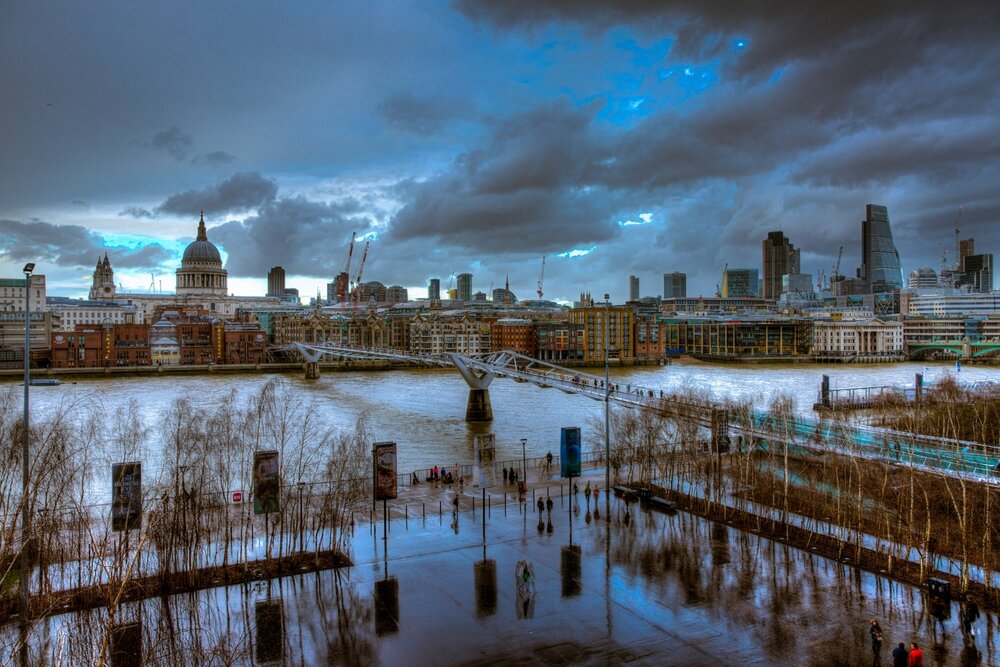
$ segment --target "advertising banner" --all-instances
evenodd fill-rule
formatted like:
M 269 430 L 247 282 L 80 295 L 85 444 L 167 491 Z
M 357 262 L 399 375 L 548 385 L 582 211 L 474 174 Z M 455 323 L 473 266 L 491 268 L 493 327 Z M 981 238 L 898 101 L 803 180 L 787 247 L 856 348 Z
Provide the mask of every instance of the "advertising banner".
M 397 451 L 395 442 L 374 443 L 373 449 L 374 469 L 374 494 L 375 500 L 389 500 L 397 498 Z
M 282 661 L 285 636 L 285 631 L 283 625 L 283 601 L 279 599 L 258 600 L 255 605 L 256 637 L 256 658 L 258 664 L 275 663 Z
M 582 465 L 582 452 L 581 429 L 578 427 L 562 427 L 561 432 L 560 455 L 561 477 L 580 476 Z
M 141 462 L 126 462 L 112 465 L 112 531 L 127 531 L 141 527 L 142 515 Z
M 280 510 L 280 472 L 278 452 L 274 450 L 258 451 L 254 453 L 253 478 L 254 510 L 255 515 L 274 513 Z
M 496 474 L 495 463 L 496 459 L 495 434 L 477 434 L 474 439 L 475 484 L 481 488 L 488 488 L 496 485 Z

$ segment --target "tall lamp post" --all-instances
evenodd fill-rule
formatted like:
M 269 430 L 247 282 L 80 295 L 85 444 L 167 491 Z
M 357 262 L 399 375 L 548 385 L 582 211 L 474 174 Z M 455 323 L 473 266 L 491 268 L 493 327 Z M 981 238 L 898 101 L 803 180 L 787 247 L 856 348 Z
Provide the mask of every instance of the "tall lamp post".
M 25 277 L 25 326 L 24 349 L 24 387 L 22 433 L 22 529 L 20 571 L 20 589 L 22 600 L 22 615 L 25 620 L 28 616 L 30 567 L 29 548 L 30 524 L 29 499 L 29 398 L 30 376 L 30 278 L 35 267 L 35 263 L 27 263 L 23 269 Z
M 526 470 L 526 462 L 525 449 L 527 438 L 521 438 L 520 440 L 522 447 L 522 464 L 523 480 L 526 486 L 527 479 Z
M 606 512 L 606 521 L 610 522 L 610 442 L 609 419 L 610 385 L 609 380 L 609 348 L 610 326 L 610 307 L 609 294 L 605 293 L 604 297 L 605 313 L 604 351 L 605 373 L 605 466 L 605 490 Z

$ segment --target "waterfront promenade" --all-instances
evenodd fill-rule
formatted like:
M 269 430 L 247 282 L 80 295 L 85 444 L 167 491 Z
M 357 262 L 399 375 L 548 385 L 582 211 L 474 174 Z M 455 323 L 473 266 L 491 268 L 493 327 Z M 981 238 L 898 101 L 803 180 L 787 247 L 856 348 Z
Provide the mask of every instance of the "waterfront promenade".
M 997 664 L 997 617 L 987 613 L 978 623 L 977 649 L 965 645 L 957 623 L 958 603 L 952 605 L 943 633 L 932 624 L 922 590 L 687 513 L 664 514 L 612 496 L 610 521 L 605 509 L 603 470 L 590 468 L 579 481 L 580 493 L 573 496 L 566 481 L 552 475 L 531 475 L 524 504 L 517 502 L 509 485 L 506 504 L 499 500 L 501 489 L 493 487 L 485 518 L 480 488 L 424 484 L 402 488 L 385 535 L 379 502 L 373 523 L 358 520 L 348 544 L 353 566 L 122 605 L 116 618 L 142 622 L 147 653 L 162 658 L 195 652 L 233 655 L 235 664 L 253 664 L 262 655 L 280 655 L 285 664 L 476 665 L 500 664 L 777 665 L 870 665 L 867 622 L 877 616 L 887 637 L 883 658 L 897 642 L 919 641 L 940 665 Z M 57 642 L 92 641 L 75 633 L 90 620 L 106 619 L 103 609 L 55 617 L 36 629 L 35 650 L 63 650 Z M 539 515 L 534 502 L 549 488 L 554 510 Z M 588 483 L 603 487 L 598 501 L 587 503 L 582 491 Z M 533 577 L 527 586 L 515 574 L 521 561 L 530 564 Z M 0 646 L 11 646 L 13 627 L 0 636 Z M 459 496 L 458 512 L 451 511 L 454 496 Z

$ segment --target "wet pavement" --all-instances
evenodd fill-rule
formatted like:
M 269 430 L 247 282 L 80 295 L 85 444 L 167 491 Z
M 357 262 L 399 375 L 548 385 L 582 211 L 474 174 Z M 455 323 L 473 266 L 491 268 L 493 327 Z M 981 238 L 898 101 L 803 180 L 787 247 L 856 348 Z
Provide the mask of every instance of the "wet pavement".
M 318 664 L 441 665 L 872 665 L 867 627 L 871 617 L 880 619 L 885 638 L 881 664 L 891 664 L 890 650 L 899 642 L 916 641 L 926 648 L 925 665 L 997 664 L 997 617 L 986 613 L 977 623 L 976 649 L 966 645 L 957 623 L 958 603 L 951 607 L 943 632 L 930 622 L 925 595 L 913 587 L 685 513 L 665 514 L 611 497 L 611 522 L 607 521 L 602 472 L 580 480 L 603 487 L 596 511 L 581 493 L 571 497 L 564 479 L 533 481 L 524 504 L 511 500 L 514 488 L 492 489 L 484 525 L 482 491 L 467 486 L 460 494 L 459 512 L 449 510 L 455 489 L 419 484 L 395 500 L 386 540 L 378 504 L 375 523 L 357 522 L 351 548 L 352 567 L 126 605 L 118 612 L 117 623 L 138 625 L 145 656 L 155 664 L 314 665 Z M 35 631 L 32 664 L 90 664 L 106 627 L 106 610 L 49 619 Z M 553 512 L 538 514 L 534 503 L 547 485 L 553 496 Z M 12 636 L 0 632 L 0 662 L 5 661 Z
M 867 632 L 869 620 L 878 617 L 885 633 L 882 661 L 891 665 L 891 651 L 900 641 L 929 647 L 925 664 L 994 664 L 996 618 L 987 615 L 979 621 L 979 647 L 966 646 L 957 622 L 957 602 L 943 632 L 934 632 L 925 609 L 926 600 L 918 590 L 869 573 L 686 514 L 667 515 L 646 510 L 612 496 L 611 523 L 607 523 L 603 491 L 597 517 L 580 492 L 575 498 L 555 496 L 551 521 L 543 512 L 541 527 L 530 490 L 525 504 L 493 501 L 486 519 L 484 544 L 481 495 L 474 514 L 470 504 L 480 491 L 466 488 L 457 517 L 446 509 L 455 492 L 423 487 L 406 498 L 408 520 L 393 520 L 385 542 L 382 524 L 361 525 L 355 539 L 352 584 L 376 597 L 380 585 L 398 596 L 388 607 L 374 600 L 377 655 L 380 664 L 450 664 L 871 665 L 873 659 Z M 534 594 L 526 603 L 515 573 L 521 560 L 534 566 Z M 569 489 L 563 480 L 549 481 L 552 494 Z M 429 514 L 417 514 L 417 500 Z M 603 485 L 603 475 L 588 479 Z

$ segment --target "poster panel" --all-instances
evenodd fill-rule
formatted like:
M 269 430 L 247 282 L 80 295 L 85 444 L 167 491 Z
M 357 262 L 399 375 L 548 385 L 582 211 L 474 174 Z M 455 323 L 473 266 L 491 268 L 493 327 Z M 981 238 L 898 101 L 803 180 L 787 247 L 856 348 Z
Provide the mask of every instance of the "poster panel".
M 399 603 L 399 586 L 397 577 L 387 577 L 386 579 L 375 582 L 374 596 L 375 626 L 376 635 L 380 636 L 397 633 L 399 629 L 400 614 Z
M 126 531 L 141 528 L 142 512 L 141 467 L 140 461 L 112 464 L 112 531 Z
M 474 439 L 475 484 L 481 488 L 488 488 L 496 485 L 496 471 L 495 464 L 496 458 L 495 435 L 491 434 L 477 434 Z
M 110 647 L 109 651 L 110 657 L 109 663 L 110 667 L 127 667 L 143 663 L 142 628 L 141 621 L 113 625 L 110 634 Z
M 254 511 L 255 515 L 274 513 L 280 510 L 280 472 L 278 452 L 274 450 L 258 451 L 254 453 L 253 477 Z
M 563 427 L 561 431 L 560 454 L 561 477 L 580 476 L 582 465 L 582 452 L 581 429 L 578 427 Z
M 283 657 L 285 634 L 283 623 L 283 601 L 279 599 L 258 600 L 255 605 L 256 637 L 255 653 L 258 664 L 279 664 Z
M 389 500 L 397 498 L 397 450 L 395 442 L 374 443 L 373 453 L 374 465 L 374 494 L 375 500 Z

